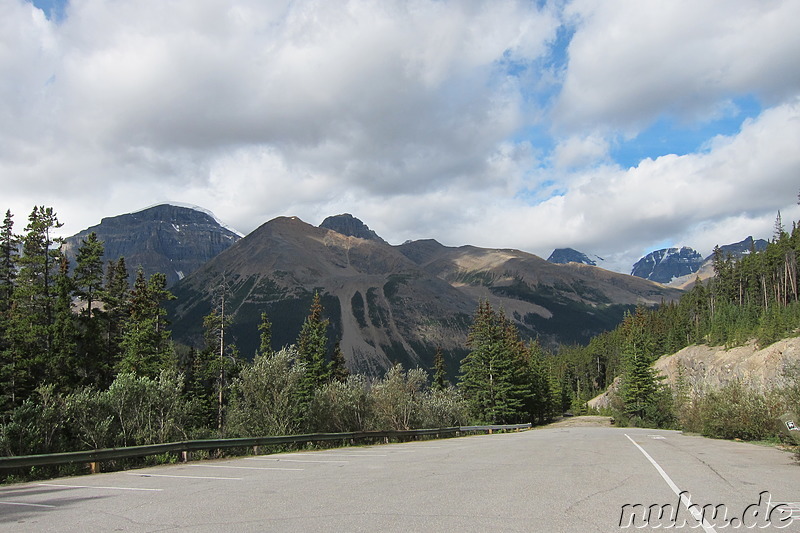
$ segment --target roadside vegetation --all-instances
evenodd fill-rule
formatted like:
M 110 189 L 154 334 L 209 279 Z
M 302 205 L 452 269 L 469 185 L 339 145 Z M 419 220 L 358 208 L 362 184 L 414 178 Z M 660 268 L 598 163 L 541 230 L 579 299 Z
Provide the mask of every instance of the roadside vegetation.
M 186 439 L 454 426 L 475 423 L 547 423 L 567 412 L 577 415 L 589 413 L 586 402 L 619 378 L 619 387 L 610 411 L 619 424 L 684 429 L 714 437 L 759 440 L 776 438 L 775 417 L 800 407 L 800 366 L 784 369 L 784 385 L 762 392 L 743 382 L 732 382 L 718 390 L 695 390 L 680 382 L 670 389 L 650 366 L 657 358 L 696 343 L 731 346 L 755 339 L 763 345 L 797 333 L 800 322 L 796 259 L 800 251 L 800 231 L 795 225 L 789 234 L 777 219 L 774 239 L 762 253 L 754 251 L 737 262 L 715 250 L 715 279 L 697 284 L 678 301 L 627 313 L 618 328 L 593 338 L 586 346 L 565 346 L 550 354 L 535 340 L 523 340 L 513 322 L 484 300 L 476 309 L 456 384 L 448 382 L 441 350 L 435 354 L 433 373 L 395 365 L 381 378 L 348 374 L 339 345 L 329 353 L 329 324 L 317 293 L 294 345 L 272 349 L 272 324 L 265 314 L 254 336 L 260 336 L 260 347 L 253 356 L 243 357 L 227 333 L 231 319 L 224 287 L 216 293 L 213 311 L 202 320 L 206 343 L 201 349 L 172 344 L 163 303 L 172 298 L 162 274 L 146 279 L 140 269 L 131 282 L 124 259 L 103 264 L 103 245 L 93 234 L 84 239 L 72 271 L 52 234 L 60 225 L 52 208 L 36 207 L 22 235 L 15 235 L 10 211 L 0 227 L 0 454 L 10 456 L 149 444 Z M 22 473 L 35 476 L 52 474 L 52 470 Z

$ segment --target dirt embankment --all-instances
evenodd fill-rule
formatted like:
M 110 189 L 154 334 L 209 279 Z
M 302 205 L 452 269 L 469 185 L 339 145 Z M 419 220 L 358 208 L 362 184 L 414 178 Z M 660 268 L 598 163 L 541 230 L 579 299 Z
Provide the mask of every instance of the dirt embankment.
M 760 349 L 753 341 L 743 346 L 728 349 L 703 345 L 695 345 L 685 348 L 674 354 L 662 356 L 653 365 L 665 378 L 669 385 L 674 386 L 681 376 L 684 383 L 694 390 L 699 392 L 717 389 L 734 380 L 740 380 L 759 390 L 765 390 L 782 384 L 784 369 L 793 365 L 800 365 L 800 338 L 789 338 Z M 618 384 L 616 379 L 609 390 L 589 401 L 589 406 L 596 408 L 607 407 L 610 399 L 609 392 L 615 390 Z
M 612 427 L 612 418 L 607 416 L 590 416 L 583 416 L 567 417 L 542 427 L 545 428 L 574 427 Z

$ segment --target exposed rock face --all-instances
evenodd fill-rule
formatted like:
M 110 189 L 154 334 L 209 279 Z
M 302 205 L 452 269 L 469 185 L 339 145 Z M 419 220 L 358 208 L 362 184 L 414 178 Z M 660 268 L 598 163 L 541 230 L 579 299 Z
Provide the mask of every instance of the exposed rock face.
M 258 324 L 263 311 L 273 324 L 273 349 L 294 342 L 316 291 L 321 295 L 325 313 L 331 324 L 328 337 L 339 340 L 350 370 L 379 375 L 394 363 L 431 369 L 436 348 L 444 351 L 450 377 L 455 376 L 461 359 L 466 353 L 466 336 L 479 300 L 486 299 L 512 319 L 525 338 L 539 337 L 543 342 L 585 342 L 593 335 L 617 326 L 625 310 L 638 303 L 653 304 L 676 298 L 681 292 L 648 281 L 582 264 L 554 265 L 536 256 L 516 250 L 485 249 L 470 246 L 446 247 L 433 240 L 415 241 L 392 247 L 379 238 L 365 238 L 307 224 L 295 217 L 281 217 L 266 223 L 172 288 L 178 298 L 172 304 L 173 335 L 179 340 L 190 343 L 201 338 L 202 317 L 210 312 L 211 288 L 226 285 L 229 296 L 228 311 L 235 317 L 230 332 L 245 357 L 251 357 L 258 345 Z M 363 235 L 364 223 L 348 219 L 342 230 Z
M 103 219 L 100 224 L 89 228 L 67 239 L 64 248 L 69 259 L 73 262 L 82 241 L 94 231 L 105 247 L 104 261 L 124 258 L 132 279 L 139 265 L 147 276 L 159 271 L 166 275 L 168 286 L 173 284 L 194 271 L 240 239 L 239 235 L 224 227 L 209 214 L 192 208 L 163 204 L 137 212 Z
M 747 345 L 728 349 L 703 345 L 692 345 L 670 355 L 661 356 L 652 366 L 664 377 L 667 384 L 674 387 L 680 379 L 692 392 L 701 393 L 711 390 L 717 390 L 734 380 L 739 380 L 756 389 L 763 391 L 784 384 L 784 370 L 800 364 L 800 338 L 789 338 L 762 348 L 751 342 Z M 591 407 L 599 409 L 609 407 L 612 397 L 621 386 L 618 377 L 607 391 L 587 402 Z
M 348 213 L 328 217 L 320 224 L 320 228 L 330 229 L 344 235 L 385 243 L 385 241 L 359 219 Z
M 734 380 L 740 380 L 760 390 L 772 388 L 782 383 L 784 369 L 794 364 L 800 364 L 800 338 L 789 338 L 762 348 L 751 342 L 744 346 L 730 348 L 696 345 L 685 348 L 674 354 L 661 357 L 653 365 L 666 379 L 671 386 L 676 384 L 679 374 L 683 374 L 683 380 L 693 389 L 701 391 L 708 389 L 717 389 Z
M 700 254 L 692 248 L 683 247 L 679 248 L 670 248 L 653 251 L 633 265 L 631 275 L 665 284 L 676 278 L 697 272 L 704 261 Z
M 563 248 L 559 249 L 555 249 L 547 259 L 548 262 L 559 264 L 576 263 L 586 264 L 593 266 L 597 266 L 597 262 L 585 254 L 571 248 Z M 597 258 L 601 260 L 603 258 Z

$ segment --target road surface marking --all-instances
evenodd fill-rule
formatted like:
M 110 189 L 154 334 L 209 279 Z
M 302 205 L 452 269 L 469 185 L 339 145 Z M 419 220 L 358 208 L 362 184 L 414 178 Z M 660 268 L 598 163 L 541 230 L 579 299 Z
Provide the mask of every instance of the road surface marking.
M 301 471 L 305 469 L 301 468 L 290 468 L 268 467 L 244 467 L 238 466 L 216 465 L 187 465 L 189 466 L 201 468 L 217 468 L 230 469 L 253 470 L 266 470 L 289 471 Z
M 309 452 L 307 453 L 293 453 L 289 455 L 272 456 L 278 458 L 292 456 L 290 457 L 299 456 L 324 457 L 387 457 L 387 454 L 349 453 L 323 453 Z M 267 458 L 272 457 L 270 456 L 257 456 L 257 458 Z
M 130 476 L 147 477 L 159 477 L 170 478 L 193 479 L 198 479 L 221 480 L 240 480 L 243 478 L 223 477 L 201 476 L 177 475 L 156 474 L 140 473 L 125 473 Z
M 0 505 L 24 506 L 44 508 L 54 508 L 57 506 L 52 505 L 40 504 L 26 503 L 16 502 L 0 501 Z
M 256 461 L 270 461 L 283 462 L 306 463 L 348 463 L 349 461 L 344 460 L 340 461 L 334 460 L 317 460 L 295 459 L 289 459 L 269 457 L 249 457 L 245 460 Z
M 163 491 L 163 489 L 153 488 L 143 488 L 125 487 L 103 486 L 96 486 L 74 485 L 61 484 L 47 483 L 38 483 L 37 486 L 44 486 L 64 488 L 79 488 L 103 490 L 142 491 Z
M 716 533 L 716 530 L 703 517 L 701 512 L 695 507 L 691 507 L 691 499 L 687 497 L 685 492 L 681 491 L 678 487 L 658 463 L 637 443 L 627 434 L 625 435 L 640 451 L 656 469 L 671 489 L 699 523 L 706 533 Z

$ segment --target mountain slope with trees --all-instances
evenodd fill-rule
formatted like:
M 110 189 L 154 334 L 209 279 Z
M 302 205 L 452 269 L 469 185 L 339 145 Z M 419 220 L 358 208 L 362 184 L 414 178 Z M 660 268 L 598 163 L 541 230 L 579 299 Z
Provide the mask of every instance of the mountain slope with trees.
M 559 342 L 586 342 L 591 336 L 616 326 L 625 311 L 638 303 L 651 305 L 676 298 L 681 292 L 644 280 L 583 265 L 554 265 L 526 252 L 470 247 L 450 248 L 430 240 L 392 246 L 368 232 L 368 239 L 347 235 L 331 229 L 311 226 L 296 218 L 283 217 L 269 221 L 172 288 L 178 298 L 170 307 L 176 339 L 195 346 L 201 337 L 200 320 L 211 308 L 212 292 L 225 292 L 232 318 L 230 330 L 246 357 L 255 352 L 256 342 L 253 333 L 262 312 L 274 323 L 273 348 L 292 342 L 313 294 L 319 292 L 332 329 L 351 371 L 379 375 L 396 363 L 433 370 L 433 357 L 438 348 L 444 353 L 448 376 L 455 377 L 462 356 L 472 312 L 483 298 L 506 313 L 525 339 L 537 338 L 553 347 Z M 348 217 L 342 231 L 355 228 L 363 232 L 366 225 Z

